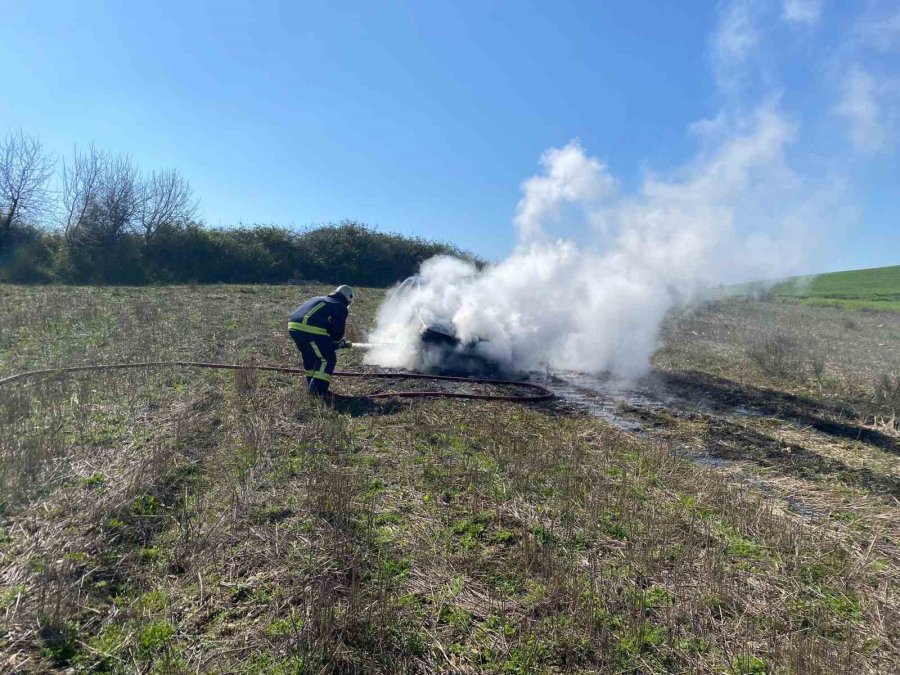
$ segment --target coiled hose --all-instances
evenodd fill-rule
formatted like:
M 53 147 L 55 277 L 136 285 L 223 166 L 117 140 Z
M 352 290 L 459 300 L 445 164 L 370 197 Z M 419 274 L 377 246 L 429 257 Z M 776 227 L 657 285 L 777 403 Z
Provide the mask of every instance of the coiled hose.
M 544 401 L 555 398 L 554 394 L 546 388 L 534 383 L 505 380 L 432 375 L 417 373 L 391 372 L 335 371 L 334 376 L 341 377 L 432 380 L 501 386 L 513 386 L 528 389 L 536 393 L 529 395 L 479 394 L 456 392 L 416 391 L 385 392 L 365 394 L 358 398 L 373 399 L 382 399 L 399 397 L 408 398 L 448 398 L 502 401 L 526 403 Z M 94 371 L 170 367 L 180 367 L 227 370 L 253 370 L 297 374 L 305 374 L 304 370 L 299 368 L 267 365 L 248 365 L 177 361 L 164 362 L 122 363 L 43 369 L 24 372 L 0 378 L 0 386 L 27 379 L 44 376 Z M 338 398 L 349 398 L 338 394 L 334 394 Z

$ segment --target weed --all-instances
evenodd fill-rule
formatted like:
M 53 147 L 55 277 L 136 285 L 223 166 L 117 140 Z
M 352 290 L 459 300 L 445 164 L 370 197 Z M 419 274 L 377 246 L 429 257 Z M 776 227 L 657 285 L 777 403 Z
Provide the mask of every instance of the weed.
M 45 657 L 56 667 L 64 667 L 69 665 L 78 652 L 77 642 L 78 638 L 78 627 L 72 623 L 48 620 L 41 626 L 40 637 L 43 645 L 42 650 Z
M 134 500 L 131 510 L 134 515 L 141 516 L 154 516 L 159 514 L 162 508 L 161 504 L 156 496 L 151 494 L 143 494 Z
M 756 656 L 750 655 L 741 655 L 736 657 L 732 660 L 730 672 L 734 675 L 748 675 L 765 674 L 770 672 L 769 667 L 765 660 Z
M 93 475 L 80 479 L 79 484 L 87 488 L 102 488 L 106 481 L 106 477 L 100 473 L 95 473 Z
M 472 622 L 472 614 L 464 609 L 454 605 L 445 605 L 441 607 L 438 620 L 460 630 L 464 630 L 468 629 Z
M 20 584 L 0 591 L 0 609 L 4 609 L 12 607 L 16 605 L 21 597 L 27 590 L 27 586 L 24 584 Z
M 146 652 L 151 653 L 155 653 L 163 650 L 169 643 L 175 632 L 175 627 L 169 622 L 162 620 L 158 620 L 151 623 L 140 632 L 139 641 L 140 648 Z
M 382 565 L 381 571 L 383 579 L 390 582 L 397 583 L 402 581 L 409 577 L 410 573 L 410 562 L 407 560 L 386 560 Z

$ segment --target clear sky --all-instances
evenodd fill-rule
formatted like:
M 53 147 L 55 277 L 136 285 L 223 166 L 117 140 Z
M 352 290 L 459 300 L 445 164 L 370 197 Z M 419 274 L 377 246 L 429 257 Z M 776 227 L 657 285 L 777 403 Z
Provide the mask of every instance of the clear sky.
M 299 227 L 349 217 L 391 231 L 451 241 L 491 259 L 507 254 L 515 244 L 514 216 L 523 181 L 539 171 L 541 153 L 576 139 L 615 174 L 622 190 L 638 190 L 645 175 L 677 171 L 699 151 L 695 123 L 773 98 L 798 127 L 790 158 L 804 172 L 840 175 L 857 216 L 851 227 L 836 227 L 824 270 L 900 263 L 900 2 L 857 2 L 830 0 L 639 1 L 375 2 L 43 2 L 39 0 L 0 0 L 0 133 L 9 127 L 40 135 L 47 147 L 61 155 L 94 141 L 101 149 L 129 153 L 144 169 L 178 167 L 201 198 L 200 214 L 208 224 L 269 223 Z

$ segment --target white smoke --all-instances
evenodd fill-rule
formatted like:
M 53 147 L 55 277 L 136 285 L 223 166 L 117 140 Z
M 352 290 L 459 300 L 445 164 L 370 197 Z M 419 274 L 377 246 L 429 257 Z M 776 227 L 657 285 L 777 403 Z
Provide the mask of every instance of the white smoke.
M 384 302 L 370 340 L 387 345 L 368 354 L 368 363 L 412 368 L 421 362 L 420 330 L 427 325 L 446 325 L 466 346 L 513 370 L 552 368 L 612 372 L 628 379 L 645 372 L 658 345 L 660 324 L 675 303 L 692 300 L 700 291 L 719 284 L 781 277 L 802 271 L 830 245 L 825 234 L 846 231 L 859 217 L 847 195 L 853 186 L 848 173 L 848 153 L 826 156 L 797 141 L 799 125 L 781 110 L 776 37 L 782 23 L 810 40 L 826 17 L 818 0 L 722 0 L 709 44 L 710 65 L 725 108 L 717 117 L 691 126 L 700 147 L 693 158 L 671 173 L 646 176 L 639 188 L 626 191 L 605 164 L 588 153 L 577 141 L 544 153 L 539 174 L 522 183 L 523 194 L 516 211 L 517 244 L 511 256 L 480 271 L 467 262 L 446 257 L 429 260 L 422 267 L 420 285 Z M 844 72 L 887 72 L 872 54 L 885 55 L 896 43 L 896 22 L 876 20 L 867 10 L 827 56 Z M 844 97 L 838 110 L 867 132 L 863 140 L 893 138 L 896 125 L 894 80 L 888 75 L 872 76 L 871 85 Z
M 728 121 L 722 118 L 695 126 L 703 145 L 697 158 L 668 178 L 649 177 L 635 195 L 622 194 L 606 166 L 575 142 L 546 152 L 541 160 L 544 172 L 523 182 L 523 196 L 517 207 L 518 245 L 509 257 L 480 271 L 468 262 L 448 257 L 433 258 L 421 266 L 422 285 L 383 304 L 369 340 L 387 345 L 368 354 L 367 363 L 393 367 L 412 367 L 416 362 L 421 327 L 434 323 L 451 324 L 457 336 L 487 358 L 519 371 L 550 367 L 594 372 L 607 370 L 629 379 L 645 371 L 658 344 L 659 326 L 672 305 L 713 284 L 785 274 L 796 270 L 810 239 L 806 224 L 817 221 L 828 204 L 820 192 L 811 192 L 789 166 L 784 153 L 796 129 L 774 105 L 766 105 L 745 120 Z M 554 227 L 562 224 L 571 232 L 573 219 L 578 224 L 576 237 L 555 238 Z

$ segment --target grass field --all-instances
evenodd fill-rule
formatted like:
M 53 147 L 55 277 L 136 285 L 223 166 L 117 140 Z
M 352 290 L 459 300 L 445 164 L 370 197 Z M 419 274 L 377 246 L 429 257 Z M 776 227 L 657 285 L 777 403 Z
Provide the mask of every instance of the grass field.
M 799 301 L 808 304 L 824 306 L 834 306 L 852 309 L 868 309 L 882 311 L 900 311 L 900 265 L 896 266 L 831 273 L 808 277 L 798 277 L 776 285 L 771 290 L 772 296 L 777 299 Z
M 900 672 L 900 469 L 894 377 L 900 388 L 900 314 L 734 299 L 692 309 L 672 318 L 656 361 L 659 377 L 683 398 L 650 409 L 621 412 L 642 416 L 642 434 L 625 433 L 564 400 L 535 406 L 446 400 L 362 404 L 335 410 L 305 396 L 295 378 L 249 371 L 139 370 L 44 379 L 0 390 L 0 672 L 58 670 L 157 673 L 486 672 L 490 673 L 587 672 L 831 673 Z M 30 368 L 103 362 L 169 359 L 293 364 L 297 359 L 284 331 L 285 314 L 304 296 L 323 289 L 290 287 L 36 288 L 0 286 L 0 376 Z M 363 339 L 383 292 L 361 288 L 351 316 L 350 339 Z M 386 385 L 364 381 L 336 382 L 339 392 L 358 393 Z M 359 353 L 343 353 L 341 367 L 360 367 Z

